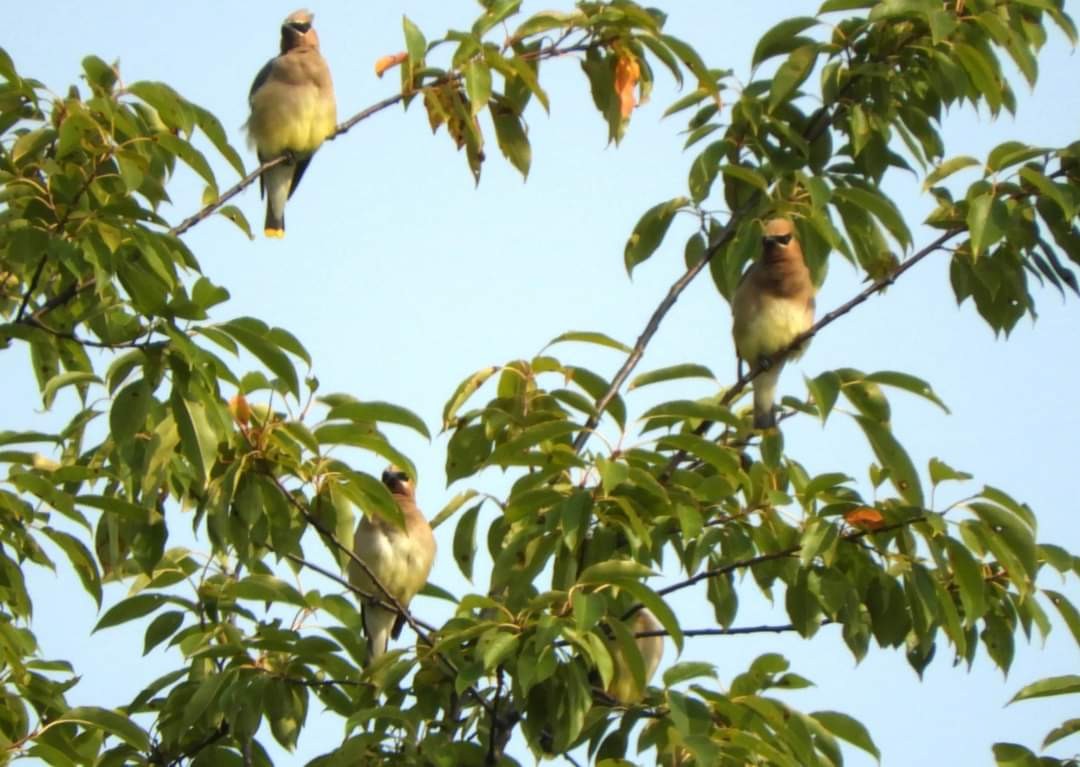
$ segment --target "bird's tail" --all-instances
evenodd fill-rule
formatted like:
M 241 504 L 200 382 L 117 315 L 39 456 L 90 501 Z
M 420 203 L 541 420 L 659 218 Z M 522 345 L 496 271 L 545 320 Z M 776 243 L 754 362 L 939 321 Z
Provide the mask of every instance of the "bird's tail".
M 760 373 L 753 381 L 754 417 L 754 426 L 758 429 L 767 429 L 776 425 L 774 407 L 777 385 L 784 362 L 776 363 L 770 368 Z
M 295 167 L 288 162 L 271 168 L 264 172 L 263 179 L 265 186 L 267 202 L 264 232 L 267 237 L 280 238 L 284 237 L 285 232 L 284 211 L 286 202 L 289 196 Z
M 396 613 L 372 604 L 363 604 L 363 619 L 364 631 L 368 640 L 369 662 L 373 662 L 386 653 L 397 615 Z

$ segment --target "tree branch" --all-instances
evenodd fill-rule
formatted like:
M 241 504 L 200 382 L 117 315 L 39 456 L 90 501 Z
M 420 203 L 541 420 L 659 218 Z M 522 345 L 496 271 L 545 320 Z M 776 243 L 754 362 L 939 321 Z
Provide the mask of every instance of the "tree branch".
M 380 606 L 393 612 L 397 609 L 394 605 L 362 590 L 351 583 L 346 579 L 330 571 L 291 553 L 284 553 L 285 557 L 297 564 L 312 570 L 337 583 L 361 598 L 374 601 Z M 436 628 L 419 619 L 414 618 L 417 624 L 430 632 L 435 632 Z
M 797 336 L 781 351 L 771 356 L 767 364 L 760 363 L 739 377 L 733 385 L 725 393 L 718 404 L 724 406 L 730 404 L 746 387 L 755 378 L 763 371 L 781 362 L 811 339 L 820 331 L 895 282 L 898 277 L 963 231 L 959 229 L 952 229 L 945 232 L 928 245 L 897 266 L 890 274 L 876 281 L 849 300 L 824 315 L 810 328 Z M 670 479 L 672 473 L 688 454 L 684 449 L 675 453 L 659 476 L 659 481 L 663 483 Z M 695 430 L 695 434 L 702 435 L 713 425 L 714 421 L 703 421 Z
M 802 545 L 796 545 L 779 551 L 767 553 L 734 562 L 699 573 L 691 577 L 656 591 L 657 595 L 662 597 L 689 587 L 703 580 L 721 576 L 740 569 L 749 568 L 767 562 L 794 556 L 800 552 Z M 872 534 L 880 534 L 903 528 L 925 519 L 922 515 L 914 518 L 881 527 L 875 530 L 865 529 L 843 536 L 839 540 L 843 542 L 853 542 Z M 646 606 L 641 603 L 637 603 L 625 612 L 621 619 L 625 621 Z
M 285 487 L 276 476 L 265 474 L 279 490 L 290 504 L 299 511 L 306 521 L 328 540 L 332 546 L 346 554 L 350 560 L 360 567 L 383 595 L 380 604 L 395 612 L 407 622 L 422 642 L 430 648 L 433 654 L 455 677 L 459 672 L 457 667 L 441 653 L 434 649 L 434 641 L 421 625 L 403 605 L 392 595 L 375 575 L 369 566 L 350 549 L 341 544 L 332 531 L 327 528 L 302 504 Z M 491 712 L 491 704 L 471 685 L 465 689 L 487 713 Z

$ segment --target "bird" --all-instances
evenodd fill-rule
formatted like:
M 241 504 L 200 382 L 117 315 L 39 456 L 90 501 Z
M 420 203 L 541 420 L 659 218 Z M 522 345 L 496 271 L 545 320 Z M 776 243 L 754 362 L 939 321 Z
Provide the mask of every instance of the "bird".
M 743 274 L 733 297 L 733 336 L 738 357 L 753 369 L 760 364 L 765 368 L 753 381 L 754 428 L 767 429 L 776 426 L 774 405 L 777 383 L 786 359 L 772 360 L 773 356 L 785 349 L 801 334 L 813 326 L 816 288 L 813 283 L 791 220 L 784 218 L 774 218 L 765 223 L 761 257 Z
M 407 473 L 395 466 L 389 466 L 382 474 L 382 482 L 389 490 L 404 518 L 403 529 L 381 518 L 364 516 L 355 531 L 353 550 L 355 554 L 402 607 L 406 607 L 427 581 L 436 555 L 436 545 L 431 526 L 415 503 L 414 486 Z M 405 619 L 394 611 L 378 605 L 375 600 L 388 601 L 359 564 L 351 562 L 349 568 L 349 581 L 358 589 L 375 598 L 369 599 L 361 598 L 363 630 L 368 639 L 369 662 L 373 662 L 386 653 L 390 638 L 398 638 Z
M 659 635 L 636 637 L 636 643 L 644 665 L 644 686 L 639 687 L 630 669 L 622 649 L 612 641 L 608 642 L 609 651 L 612 655 L 613 667 L 612 677 L 605 691 L 612 698 L 621 703 L 630 703 L 638 701 L 644 696 L 644 690 L 655 673 L 663 654 L 663 637 Z M 653 613 L 646 608 L 642 608 L 632 615 L 630 629 L 632 633 L 636 633 L 663 630 Z
M 298 10 L 289 15 L 282 24 L 280 54 L 266 63 L 256 76 L 249 93 L 250 115 L 246 125 L 249 143 L 255 149 L 260 165 L 285 154 L 289 160 L 265 171 L 260 178 L 260 190 L 267 200 L 264 234 L 268 237 L 281 238 L 285 233 L 284 210 L 286 202 L 295 191 L 316 150 L 336 128 L 336 103 L 329 68 L 319 49 L 319 39 L 312 25 L 314 14 L 306 10 Z

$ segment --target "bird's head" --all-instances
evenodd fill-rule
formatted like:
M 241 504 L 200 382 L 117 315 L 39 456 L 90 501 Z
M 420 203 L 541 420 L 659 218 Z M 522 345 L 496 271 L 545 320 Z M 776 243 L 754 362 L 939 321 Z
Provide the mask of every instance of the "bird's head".
M 802 253 L 798 241 L 795 237 L 795 229 L 791 221 L 785 218 L 770 219 L 766 224 L 762 241 L 764 260 L 769 261 L 778 261 L 796 257 L 802 260 Z
M 313 27 L 314 14 L 306 9 L 301 9 L 290 14 L 284 21 L 281 28 L 281 52 L 283 53 L 298 47 L 305 46 L 317 49 L 319 45 L 318 37 Z
M 403 496 L 412 498 L 414 492 L 412 480 L 406 472 L 394 465 L 390 465 L 383 471 L 381 479 L 384 485 L 390 490 L 391 494 Z

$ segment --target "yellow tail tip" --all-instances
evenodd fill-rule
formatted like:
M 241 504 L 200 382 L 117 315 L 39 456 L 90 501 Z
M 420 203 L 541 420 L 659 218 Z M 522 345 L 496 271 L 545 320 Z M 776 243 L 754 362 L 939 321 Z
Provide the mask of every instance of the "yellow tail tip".
M 265 236 L 269 238 L 279 239 L 284 238 L 285 234 L 284 229 L 274 228 L 266 228 L 264 231 Z

